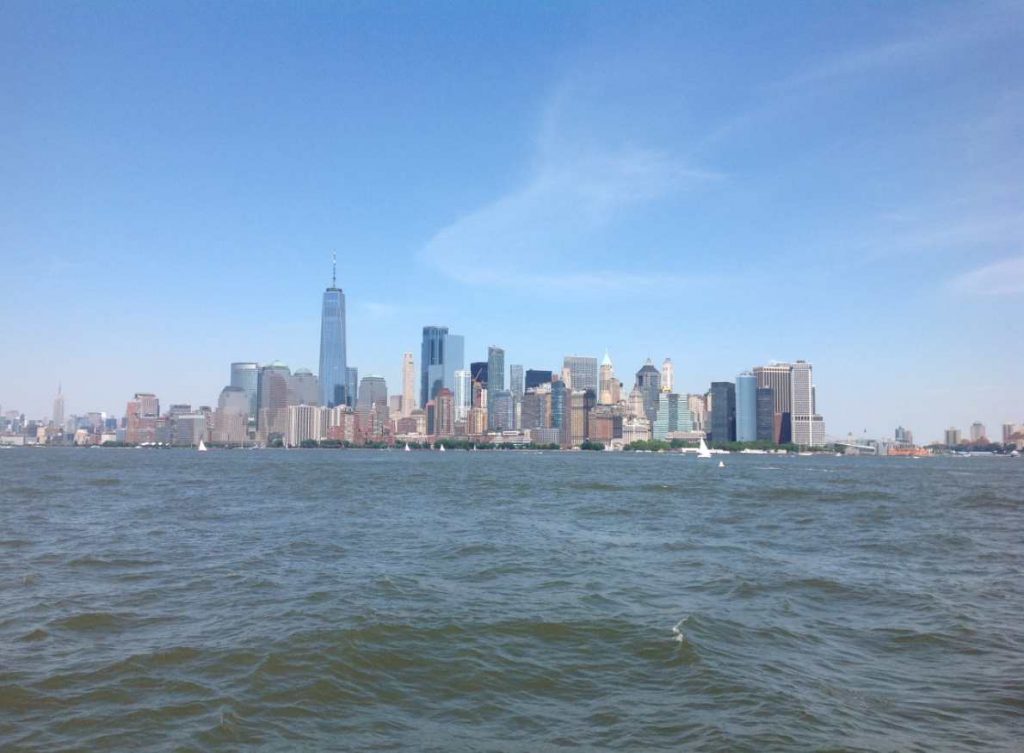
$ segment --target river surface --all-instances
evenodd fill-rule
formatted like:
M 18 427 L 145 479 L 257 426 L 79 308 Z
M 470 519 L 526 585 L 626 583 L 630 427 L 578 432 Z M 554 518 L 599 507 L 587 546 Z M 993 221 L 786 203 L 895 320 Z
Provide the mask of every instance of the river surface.
M 1024 460 L 998 458 L 871 459 L 867 458 L 728 456 L 725 463 L 658 454 L 486 452 L 52 450 L 22 448 L 0 452 L 0 747 L 2 751 L 323 750 L 540 751 L 544 750 L 833 751 L 1021 751 L 1024 732 Z

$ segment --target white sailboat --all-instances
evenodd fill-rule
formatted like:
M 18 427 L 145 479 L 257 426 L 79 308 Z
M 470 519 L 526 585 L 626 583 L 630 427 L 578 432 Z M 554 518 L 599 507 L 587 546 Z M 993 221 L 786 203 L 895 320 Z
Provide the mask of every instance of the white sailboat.
M 206 452 L 207 448 L 202 438 L 201 438 L 198 445 L 197 450 L 200 452 Z
M 442 444 L 440 447 L 440 452 L 445 452 L 445 446 Z
M 707 445 L 703 437 L 700 440 L 697 456 L 700 459 L 709 459 L 713 456 Z
M 404 451 L 406 452 L 410 452 L 411 451 L 410 447 L 408 443 L 406 443 L 404 447 Z

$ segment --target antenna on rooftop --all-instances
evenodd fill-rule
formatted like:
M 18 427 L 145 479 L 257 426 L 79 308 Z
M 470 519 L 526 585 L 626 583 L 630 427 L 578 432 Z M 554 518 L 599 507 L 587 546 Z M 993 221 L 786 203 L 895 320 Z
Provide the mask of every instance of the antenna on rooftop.
M 336 288 L 336 253 L 332 253 L 332 288 Z

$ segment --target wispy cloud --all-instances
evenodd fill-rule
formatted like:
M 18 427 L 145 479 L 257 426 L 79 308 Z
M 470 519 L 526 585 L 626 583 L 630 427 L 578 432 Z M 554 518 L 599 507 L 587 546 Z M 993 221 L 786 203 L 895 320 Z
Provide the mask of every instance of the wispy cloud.
M 950 287 L 957 292 L 971 295 L 1000 296 L 1024 294 L 1024 255 L 1022 255 L 983 266 L 955 277 L 950 282 Z
M 420 258 L 452 278 L 467 284 L 583 290 L 604 290 L 664 284 L 666 278 L 635 274 L 629 270 L 629 259 L 607 268 L 596 268 L 586 248 L 598 233 L 632 208 L 721 178 L 714 173 L 693 169 L 667 153 L 635 147 L 553 156 L 550 147 L 545 147 L 539 168 L 528 183 L 448 225 L 436 234 L 422 249 Z

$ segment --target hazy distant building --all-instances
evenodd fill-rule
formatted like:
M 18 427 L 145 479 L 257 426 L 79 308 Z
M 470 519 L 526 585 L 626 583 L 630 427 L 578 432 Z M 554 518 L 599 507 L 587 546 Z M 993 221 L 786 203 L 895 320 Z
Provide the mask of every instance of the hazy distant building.
M 569 370 L 570 378 L 569 384 L 573 390 L 592 390 L 596 396 L 599 388 L 598 379 L 598 363 L 596 357 L 564 356 L 563 368 Z
M 514 430 L 514 403 L 513 394 L 508 390 L 493 390 L 489 388 L 488 393 L 489 398 L 488 417 L 488 430 L 499 432 Z
M 291 447 L 296 447 L 307 441 L 319 442 L 327 438 L 328 420 L 330 410 L 319 406 L 311 405 L 293 405 L 288 407 L 288 424 L 284 442 Z
M 735 433 L 737 442 L 752 442 L 757 440 L 757 382 L 755 377 L 747 371 L 737 376 L 735 384 L 736 402 L 736 428 Z
M 509 388 L 516 400 L 521 400 L 525 392 L 524 366 L 517 364 L 510 365 L 510 375 Z
M 643 399 L 644 415 L 652 426 L 656 419 L 659 396 L 661 389 L 661 374 L 654 366 L 652 360 L 648 359 L 642 368 L 636 373 L 635 390 L 639 391 Z
M 666 357 L 663 362 L 661 372 L 661 391 L 670 393 L 674 392 L 674 366 L 670 358 Z
M 736 441 L 736 396 L 735 385 L 730 382 L 712 382 L 710 391 L 711 401 L 710 419 L 711 435 L 711 440 L 717 443 L 724 443 Z
M 760 442 L 774 442 L 776 437 L 775 422 L 775 398 L 773 389 L 758 387 L 756 391 L 756 440 Z
M 402 408 L 401 415 L 407 417 L 418 405 L 416 398 L 416 376 L 414 356 L 410 351 L 403 354 L 402 371 Z
M 283 437 L 287 430 L 290 371 L 289 366 L 276 361 L 263 367 L 259 370 L 257 429 L 261 442 L 266 443 L 274 436 Z
M 219 396 L 217 409 L 214 415 L 214 426 L 212 437 L 213 442 L 227 444 L 242 444 L 248 439 L 248 421 L 250 405 L 249 396 L 244 388 L 230 385 L 223 388 Z
M 205 414 L 197 413 L 180 414 L 174 417 L 172 429 L 172 443 L 177 446 L 196 446 L 207 438 L 207 422 Z
M 961 430 L 950 426 L 945 432 L 945 443 L 947 447 L 955 447 L 962 444 Z
M 987 432 L 984 424 L 976 421 L 977 422 L 972 423 L 970 429 L 970 441 L 973 443 L 987 441 Z
M 624 444 L 629 444 L 640 441 L 647 441 L 651 439 L 651 425 L 649 421 L 642 415 L 628 415 L 623 419 L 622 430 L 622 439 Z
M 255 419 L 258 408 L 257 400 L 258 396 L 259 366 L 254 362 L 233 362 L 230 366 L 230 386 L 244 391 L 248 401 L 247 414 Z
M 345 298 L 343 291 L 336 286 L 336 264 L 335 262 L 331 286 L 324 291 L 322 305 L 319 375 L 319 399 L 307 403 L 312 404 L 317 402 L 328 407 L 351 403 L 348 393 L 347 357 L 346 352 L 346 321 Z
M 288 381 L 289 390 L 288 405 L 319 405 L 322 392 L 318 379 L 309 369 L 299 368 L 291 375 Z
M 52 424 L 56 429 L 62 429 L 65 421 L 65 403 L 61 385 L 59 385 L 57 393 L 53 401 Z
M 800 446 L 822 446 L 825 442 L 825 431 L 824 420 L 816 411 L 816 401 L 811 364 L 798 360 L 791 367 L 791 414 L 792 442 Z
M 553 374 L 551 370 L 543 370 L 529 369 L 525 371 L 524 389 L 529 389 L 551 384 Z
M 358 387 L 359 379 L 357 367 L 346 366 L 346 404 L 353 408 L 358 400 Z
M 914 447 L 914 440 L 912 431 L 901 426 L 897 426 L 894 432 L 894 445 L 901 448 Z

